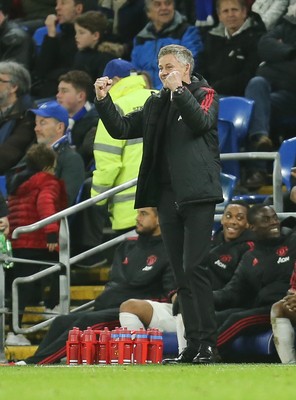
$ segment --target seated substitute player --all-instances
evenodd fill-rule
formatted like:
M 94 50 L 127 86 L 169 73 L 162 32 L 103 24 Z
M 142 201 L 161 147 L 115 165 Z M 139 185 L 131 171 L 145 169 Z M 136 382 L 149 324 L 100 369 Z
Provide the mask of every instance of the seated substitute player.
M 119 323 L 119 307 L 122 302 L 130 298 L 158 299 L 160 301 L 168 301 L 168 296 L 176 287 L 169 261 L 162 241 L 156 208 L 139 208 L 136 223 L 136 230 L 139 235 L 137 239 L 124 241 L 116 250 L 111 271 L 110 279 L 101 295 L 97 297 L 92 311 L 75 312 L 55 318 L 47 334 L 39 346 L 35 354 L 17 365 L 34 364 L 52 364 L 60 361 L 66 354 L 66 344 L 69 330 L 74 327 L 78 327 L 83 330 L 89 327 L 96 329 L 108 328 L 113 330 Z
M 233 201 L 226 206 L 221 220 L 222 229 L 214 235 L 210 252 L 204 263 L 210 272 L 212 280 L 212 285 L 213 289 L 218 289 L 224 286 L 231 278 L 241 258 L 245 252 L 253 248 L 254 244 L 252 240 L 253 236 L 252 232 L 248 229 L 247 214 L 250 205 L 243 201 Z M 180 356 L 186 344 L 183 321 L 180 312 L 175 318 L 173 315 L 173 307 L 176 315 L 178 307 L 177 300 L 174 304 L 174 308 L 171 303 L 160 303 L 149 300 L 130 299 L 121 304 L 120 309 L 120 320 L 121 326 L 125 326 L 133 330 L 150 326 L 156 327 L 166 332 L 177 332 L 178 338 L 178 345 Z M 170 359 L 166 363 L 178 363 L 178 359 Z M 174 302 L 176 296 L 174 295 L 171 300 Z M 182 360 L 184 358 L 178 357 Z

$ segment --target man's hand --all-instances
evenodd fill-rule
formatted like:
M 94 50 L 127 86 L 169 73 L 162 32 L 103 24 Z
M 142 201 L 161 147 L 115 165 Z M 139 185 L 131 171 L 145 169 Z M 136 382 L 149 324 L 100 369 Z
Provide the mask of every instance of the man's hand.
M 283 304 L 288 310 L 292 312 L 296 312 L 296 294 L 291 294 L 293 295 L 288 295 L 283 298 Z
M 181 75 L 179 71 L 174 71 L 172 72 L 166 76 L 165 81 L 166 88 L 170 89 L 172 92 L 178 87 L 183 85 L 182 82 Z
M 295 186 L 291 189 L 290 194 L 290 200 L 294 203 L 296 203 L 296 186 Z
M 48 36 L 51 37 L 56 37 L 57 33 L 56 25 L 57 25 L 58 20 L 56 15 L 55 14 L 51 14 L 47 16 L 45 20 L 45 24 L 47 28 L 48 32 Z
M 94 86 L 97 100 L 99 101 L 105 98 L 112 86 L 113 80 L 106 76 L 104 77 L 98 78 L 95 82 Z

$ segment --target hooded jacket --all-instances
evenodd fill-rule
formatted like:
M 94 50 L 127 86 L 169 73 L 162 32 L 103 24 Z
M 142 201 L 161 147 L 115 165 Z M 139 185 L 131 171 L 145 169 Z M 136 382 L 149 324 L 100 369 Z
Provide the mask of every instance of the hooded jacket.
M 218 203 L 223 201 L 220 179 L 220 162 L 217 129 L 217 119 L 218 105 L 217 96 L 204 79 L 200 76 L 192 78 L 192 83 L 186 86 L 186 90 L 180 95 L 174 93 L 171 100 L 171 91 L 164 89 L 157 93 L 150 96 L 142 109 L 133 112 L 123 117 L 117 112 L 109 94 L 101 101 L 95 100 L 96 107 L 105 126 L 110 135 L 117 139 L 132 139 L 143 137 L 143 155 L 138 180 L 135 204 L 135 208 L 157 206 L 161 187 L 160 177 L 163 149 L 167 156 L 167 161 L 172 187 L 175 193 L 177 206 L 187 203 L 198 202 L 209 202 Z M 166 134 L 166 150 L 161 147 Z
M 189 25 L 184 16 L 177 11 L 175 11 L 173 20 L 159 32 L 156 31 L 152 22 L 148 22 L 146 26 L 136 35 L 131 56 L 132 63 L 137 70 L 147 71 L 152 79 L 154 89 L 160 89 L 162 85 L 158 75 L 158 60 L 157 58 L 160 48 L 170 44 L 176 44 L 185 46 L 191 51 L 196 61 L 199 53 L 203 47 L 202 41 L 197 27 Z
M 31 224 L 54 214 L 61 210 L 67 206 L 66 195 L 64 183 L 53 175 L 46 172 L 39 172 L 32 175 L 29 179 L 22 182 L 22 180 L 15 180 L 15 185 L 11 190 L 11 194 L 8 198 L 9 213 L 10 231 L 11 232 L 18 227 Z M 16 239 L 12 239 L 12 248 L 22 248 L 47 249 L 47 243 L 57 241 L 59 229 L 59 221 L 52 223 L 37 231 L 22 234 Z

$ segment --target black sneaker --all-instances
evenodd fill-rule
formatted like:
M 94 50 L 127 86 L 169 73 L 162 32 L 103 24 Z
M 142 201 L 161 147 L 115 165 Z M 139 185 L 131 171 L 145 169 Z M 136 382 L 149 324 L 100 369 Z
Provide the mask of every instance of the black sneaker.
M 199 351 L 192 361 L 193 364 L 208 364 L 219 363 L 222 361 L 220 356 L 216 348 L 206 345 L 202 344 L 200 347 Z
M 198 350 L 187 347 L 175 358 L 171 358 L 163 359 L 162 364 L 180 364 L 187 363 L 191 364 L 193 360 L 197 354 Z

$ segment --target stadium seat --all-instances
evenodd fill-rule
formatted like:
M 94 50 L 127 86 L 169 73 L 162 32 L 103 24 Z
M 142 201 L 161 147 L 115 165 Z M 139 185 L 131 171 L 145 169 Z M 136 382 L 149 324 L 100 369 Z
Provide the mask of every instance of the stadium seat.
M 228 97 L 219 98 L 218 128 L 218 132 L 220 145 L 220 153 L 231 153 L 238 152 L 243 142 L 247 135 L 254 102 L 254 101 L 243 97 L 233 96 Z M 227 161 L 222 162 L 222 168 L 223 172 L 232 174 L 239 178 L 240 175 L 239 162 L 235 160 Z
M 47 27 L 45 26 L 41 26 L 43 27 L 38 28 L 34 31 L 33 38 L 34 41 L 36 46 L 36 49 L 37 55 L 40 51 L 40 49 L 45 36 L 47 35 Z M 57 25 L 57 31 L 59 34 L 60 30 L 60 26 L 58 25 Z
M 237 179 L 236 176 L 230 174 L 226 174 L 222 172 L 220 174 L 221 183 L 224 201 L 216 206 L 216 213 L 223 213 L 225 207 L 232 199 L 233 193 Z
M 7 198 L 6 180 L 6 176 L 4 175 L 0 175 L 0 190 L 4 198 Z
M 291 184 L 290 180 L 291 176 L 291 168 L 295 166 L 296 166 L 296 137 L 289 139 L 283 141 L 279 149 L 280 158 L 281 162 L 281 170 L 283 182 L 289 192 L 291 189 Z
M 291 176 L 291 168 L 296 166 L 296 137 L 289 139 L 283 141 L 278 151 L 280 155 L 282 182 L 286 187 L 289 192 L 291 189 L 291 184 L 290 180 Z M 233 197 L 233 200 L 243 200 L 251 204 L 262 203 L 269 195 L 257 194 L 251 195 L 237 195 Z
M 237 337 L 229 344 L 227 348 L 227 352 L 231 353 L 232 357 L 239 359 L 241 357 L 243 360 L 246 355 L 250 359 L 256 360 L 261 357 L 264 358 L 276 358 L 277 355 L 273 340 L 273 334 L 271 329 L 267 330 L 257 334 L 243 335 Z M 178 354 L 178 347 L 177 334 L 170 332 L 163 332 L 164 351 L 164 356 L 174 356 Z

